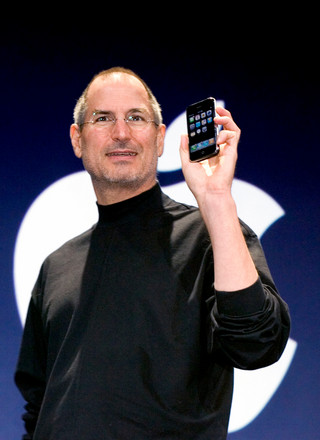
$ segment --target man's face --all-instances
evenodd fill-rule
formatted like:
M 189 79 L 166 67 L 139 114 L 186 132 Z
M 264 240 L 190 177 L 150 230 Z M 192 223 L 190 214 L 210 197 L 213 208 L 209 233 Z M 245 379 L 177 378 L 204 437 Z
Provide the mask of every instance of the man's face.
M 107 77 L 98 77 L 91 85 L 88 92 L 88 107 L 85 120 L 89 122 L 93 113 L 99 111 L 107 112 L 117 119 L 117 122 L 109 127 L 98 127 L 94 124 L 85 124 L 80 132 L 79 128 L 74 130 L 75 137 L 71 136 L 76 156 L 82 159 L 84 166 L 91 176 L 94 184 L 102 186 L 110 185 L 145 190 L 153 186 L 156 180 L 156 170 L 158 157 L 162 154 L 165 129 L 163 125 L 158 127 L 153 123 L 147 124 L 145 128 L 138 130 L 130 127 L 124 120 L 135 110 L 143 112 L 153 121 L 154 117 L 149 102 L 147 92 L 141 83 L 135 77 L 121 73 L 111 75 Z

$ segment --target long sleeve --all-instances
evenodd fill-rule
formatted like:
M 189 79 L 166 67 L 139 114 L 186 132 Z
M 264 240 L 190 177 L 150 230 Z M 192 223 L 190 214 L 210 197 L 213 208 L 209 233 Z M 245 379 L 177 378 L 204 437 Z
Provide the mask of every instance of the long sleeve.
M 69 241 L 46 259 L 32 295 L 15 378 L 18 386 L 27 403 L 24 418 L 27 433 L 23 440 L 66 440 L 75 439 L 96 440 L 137 438 L 141 440 L 182 438 L 186 440 L 225 439 L 232 399 L 233 367 L 254 368 L 273 362 L 280 354 L 285 344 L 289 329 L 289 320 L 286 305 L 277 294 L 257 237 L 243 225 L 246 241 L 260 276 L 259 281 L 244 292 L 214 292 L 214 256 L 207 231 L 197 208 L 178 204 L 167 197 L 156 187 L 148 193 L 115 206 L 99 207 L 99 223 L 92 229 Z
M 234 292 L 215 292 L 216 300 L 212 305 L 210 316 L 209 349 L 213 351 L 218 349 L 222 351 L 232 365 L 237 368 L 246 369 L 254 369 L 264 367 L 278 361 L 285 347 L 290 332 L 290 318 L 287 305 L 278 294 L 268 268 L 262 248 L 257 237 L 246 225 L 242 225 L 248 247 L 258 270 L 259 278 L 256 283 L 246 289 Z
M 24 440 L 32 439 L 39 413 L 45 389 L 45 380 L 46 352 L 41 317 L 35 303 L 34 298 L 31 298 L 29 305 L 18 362 L 15 374 L 15 382 L 26 402 L 25 409 L 26 411 L 22 418 L 25 424 L 26 433 L 23 437 Z

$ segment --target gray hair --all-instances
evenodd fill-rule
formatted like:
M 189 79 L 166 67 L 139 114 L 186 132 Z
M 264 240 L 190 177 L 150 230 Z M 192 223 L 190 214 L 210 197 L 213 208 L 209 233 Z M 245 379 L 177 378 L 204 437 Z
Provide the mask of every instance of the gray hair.
M 97 77 L 110 75 L 114 73 L 124 73 L 132 76 L 136 78 L 141 82 L 145 89 L 148 95 L 150 105 L 154 115 L 154 120 L 156 124 L 160 125 L 163 121 L 162 116 L 161 107 L 157 100 L 150 89 L 144 81 L 135 73 L 132 70 L 121 67 L 114 67 L 109 69 L 102 71 L 94 76 L 78 100 L 75 106 L 73 113 L 74 123 L 80 126 L 80 128 L 85 121 L 85 118 L 87 110 L 87 97 L 89 88 L 92 83 Z

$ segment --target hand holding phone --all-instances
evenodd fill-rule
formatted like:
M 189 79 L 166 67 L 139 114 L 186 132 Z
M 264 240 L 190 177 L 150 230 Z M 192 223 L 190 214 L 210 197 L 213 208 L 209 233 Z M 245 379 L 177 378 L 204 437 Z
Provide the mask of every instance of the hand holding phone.
M 206 99 L 193 104 L 187 107 L 186 113 L 187 117 L 187 122 L 189 142 L 189 157 L 191 162 L 199 162 L 214 156 L 218 154 L 220 150 L 217 144 L 217 127 L 214 122 L 214 118 L 216 114 L 216 102 L 214 98 L 210 97 Z
M 213 195 L 216 193 L 221 194 L 229 194 L 231 189 L 234 176 L 237 159 L 237 151 L 241 130 L 234 121 L 230 112 L 223 107 L 219 107 L 215 120 L 216 125 L 224 129 L 219 133 L 218 146 L 220 154 L 211 159 L 198 161 L 190 161 L 189 140 L 188 135 L 181 135 L 180 152 L 183 173 L 188 186 L 198 202 L 201 198 L 209 193 Z M 214 152 L 217 153 L 217 148 Z

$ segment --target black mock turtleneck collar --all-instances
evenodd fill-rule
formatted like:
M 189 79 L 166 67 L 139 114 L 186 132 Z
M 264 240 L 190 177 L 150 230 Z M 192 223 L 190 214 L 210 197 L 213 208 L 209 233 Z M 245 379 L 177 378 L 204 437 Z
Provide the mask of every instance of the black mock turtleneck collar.
M 101 225 L 124 220 L 125 221 L 147 212 L 148 211 L 157 211 L 162 209 L 162 192 L 158 182 L 150 189 L 132 198 L 110 205 L 101 205 L 97 203 L 99 214 L 99 218 L 98 225 Z

